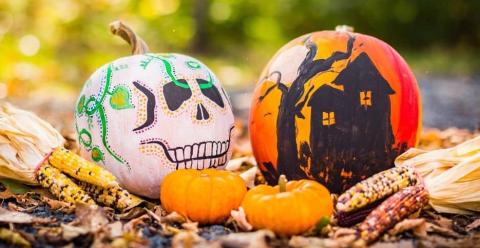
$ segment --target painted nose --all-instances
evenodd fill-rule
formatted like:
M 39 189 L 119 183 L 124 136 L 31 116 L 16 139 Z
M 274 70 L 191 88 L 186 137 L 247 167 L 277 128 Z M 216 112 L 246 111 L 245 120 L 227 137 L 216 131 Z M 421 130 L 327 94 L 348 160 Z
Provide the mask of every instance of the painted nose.
M 197 108 L 196 119 L 199 120 L 205 120 L 209 119 L 209 114 L 206 108 L 200 103 L 201 104 L 197 104 Z

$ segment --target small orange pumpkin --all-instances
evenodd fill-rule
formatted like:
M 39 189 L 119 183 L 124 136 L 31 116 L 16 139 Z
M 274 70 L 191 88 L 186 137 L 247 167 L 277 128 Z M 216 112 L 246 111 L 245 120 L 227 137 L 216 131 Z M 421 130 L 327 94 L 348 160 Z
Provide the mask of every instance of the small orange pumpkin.
M 306 179 L 302 180 L 286 182 L 285 176 L 281 175 L 279 179 L 279 185 L 275 186 L 260 185 L 247 192 L 241 206 L 243 207 L 248 221 L 255 229 L 260 229 L 267 228 L 282 236 L 289 236 L 302 233 L 310 229 L 324 217 L 329 218 L 333 212 L 333 203 L 328 189 L 316 181 Z
M 241 177 L 234 173 L 228 171 L 212 169 L 199 170 L 191 169 L 181 169 L 173 172 L 167 175 L 161 185 L 160 190 L 160 196 L 161 204 L 167 212 L 176 212 L 193 221 L 203 224 L 216 224 L 224 221 L 230 216 L 230 211 L 239 207 L 247 190 L 245 183 Z

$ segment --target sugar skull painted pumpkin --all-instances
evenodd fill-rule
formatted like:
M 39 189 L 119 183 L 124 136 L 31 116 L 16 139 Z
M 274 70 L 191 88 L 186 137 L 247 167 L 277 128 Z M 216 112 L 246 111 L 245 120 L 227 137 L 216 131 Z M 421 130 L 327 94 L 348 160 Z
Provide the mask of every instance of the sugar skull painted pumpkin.
M 134 193 L 153 198 L 158 198 L 161 181 L 169 172 L 182 168 L 204 169 L 209 168 L 222 168 L 229 159 L 231 147 L 230 135 L 232 131 L 234 120 L 228 96 L 211 70 L 194 58 L 179 54 L 155 54 L 147 52 L 147 45 L 123 24 L 118 22 L 112 25 L 112 30 L 132 44 L 135 55 L 118 59 L 101 67 L 87 80 L 77 102 L 75 117 L 77 134 L 80 145 L 81 155 L 102 165 L 112 172 L 126 189 Z
M 310 178 L 315 179 L 328 187 L 331 192 L 340 193 L 359 181 L 375 173 L 391 167 L 395 157 L 416 144 L 421 122 L 421 113 L 418 87 L 414 76 L 406 63 L 394 49 L 382 41 L 370 36 L 337 29 L 337 31 L 323 31 L 304 35 L 288 43 L 273 57 L 264 70 L 254 92 L 249 124 L 252 146 L 260 169 L 270 184 L 275 184 L 279 175 L 284 174 L 290 179 Z

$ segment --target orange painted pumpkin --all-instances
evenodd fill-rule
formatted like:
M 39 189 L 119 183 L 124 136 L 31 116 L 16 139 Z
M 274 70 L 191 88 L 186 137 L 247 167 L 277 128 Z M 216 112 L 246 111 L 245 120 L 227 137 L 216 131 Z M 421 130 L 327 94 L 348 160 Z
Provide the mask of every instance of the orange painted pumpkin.
M 230 215 L 231 210 L 236 209 L 240 206 L 243 198 L 247 191 L 245 183 L 241 177 L 232 172 L 222 170 L 210 169 L 201 170 L 191 169 L 181 169 L 168 174 L 163 181 L 160 188 L 160 196 L 161 204 L 167 212 L 176 212 L 193 221 L 202 224 L 213 224 L 220 223 L 227 219 Z
M 285 174 L 288 179 L 314 179 L 325 185 L 333 193 L 339 193 L 349 188 L 357 182 L 378 172 L 392 167 L 394 158 L 410 147 L 415 146 L 421 126 L 421 113 L 419 91 L 415 78 L 407 64 L 394 49 L 382 41 L 373 37 L 343 30 L 310 33 L 293 40 L 278 51 L 265 68 L 254 91 L 249 123 L 251 141 L 255 157 L 262 172 L 269 184 L 273 184 L 277 181 L 278 175 Z
M 241 205 L 245 212 L 248 222 L 256 229 L 262 229 L 267 228 L 282 236 L 289 236 L 303 233 L 310 229 L 323 218 L 330 218 L 333 212 L 333 203 L 329 192 L 324 186 L 317 182 L 312 180 L 305 180 L 291 181 L 286 183 L 284 177 L 280 177 L 278 186 L 259 185 L 248 191 Z

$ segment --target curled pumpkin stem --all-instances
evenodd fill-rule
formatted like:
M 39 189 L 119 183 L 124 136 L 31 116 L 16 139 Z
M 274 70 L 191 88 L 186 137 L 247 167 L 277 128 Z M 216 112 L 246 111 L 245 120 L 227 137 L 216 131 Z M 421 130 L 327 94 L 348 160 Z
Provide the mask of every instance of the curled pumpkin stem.
M 286 192 L 286 186 L 287 180 L 285 175 L 281 175 L 278 180 L 279 191 L 282 192 Z
M 135 55 L 140 54 L 144 54 L 149 52 L 149 49 L 146 43 L 127 25 L 121 21 L 117 20 L 109 24 L 111 32 L 115 35 L 119 36 L 131 45 L 132 49 L 132 54 Z

